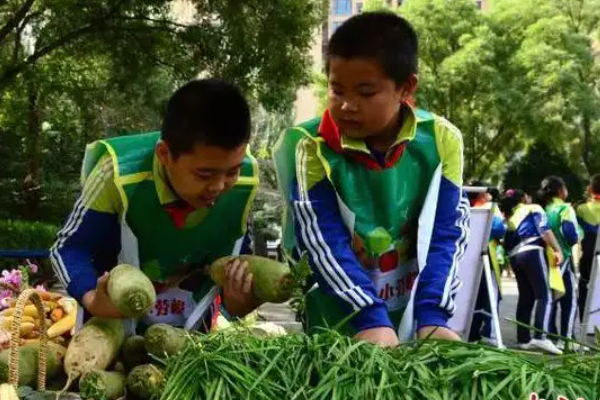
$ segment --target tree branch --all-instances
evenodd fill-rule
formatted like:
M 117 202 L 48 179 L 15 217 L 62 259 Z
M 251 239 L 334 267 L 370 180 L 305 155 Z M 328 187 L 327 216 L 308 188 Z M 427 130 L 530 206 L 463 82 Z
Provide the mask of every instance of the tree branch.
M 131 32 L 135 33 L 144 32 L 154 31 L 161 32 L 165 32 L 172 33 L 173 31 L 172 29 L 164 26 L 145 26 L 141 27 L 127 26 L 119 25 L 121 26 L 117 26 L 111 27 L 120 32 Z
M 491 143 L 485 146 L 485 150 L 481 153 L 477 161 L 478 165 L 483 165 L 479 172 L 479 177 L 484 177 L 487 173 L 493 164 L 496 160 L 492 157 L 489 162 L 484 162 L 483 157 L 489 154 L 495 154 L 499 152 L 502 147 L 504 147 L 508 139 L 512 137 L 511 135 L 505 135 L 505 133 L 509 133 L 511 132 L 502 125 L 499 129 L 498 134 L 493 138 Z
M 119 9 L 127 0 L 120 0 L 105 16 L 98 16 L 96 23 L 92 23 L 76 30 L 62 37 L 50 44 L 43 47 L 27 58 L 25 61 L 6 70 L 0 76 L 0 94 L 2 88 L 12 81 L 15 77 L 25 70 L 25 69 L 53 51 L 74 41 L 86 34 L 93 31 L 102 25 L 105 25 L 107 20 L 114 18 L 114 14 L 118 12 Z M 32 3 L 36 0 L 27 0 Z
M 19 29 L 24 29 L 31 20 L 43 14 L 43 12 L 39 11 L 34 11 L 26 16 L 22 21 L 21 25 L 20 25 Z
M 30 56 L 23 62 L 6 70 L 0 77 L 0 90 L 11 81 L 19 74 L 24 71 L 27 67 L 33 64 L 38 60 L 55 50 L 79 38 L 85 34 L 95 29 L 96 25 L 89 25 L 73 32 L 40 49 Z
M 20 50 L 21 48 L 21 36 L 23 28 L 21 27 L 17 29 L 15 36 L 13 54 L 12 61 L 13 59 L 12 64 L 16 64 L 18 62 Z
M 0 29 L 0 43 L 2 43 L 13 29 L 17 27 L 24 18 L 31 8 L 35 0 L 27 0 L 21 7 L 5 25 Z
M 23 31 L 32 19 L 42 14 L 41 12 L 37 11 L 28 15 L 24 18 L 22 22 L 17 28 L 15 36 L 15 43 L 13 51 L 13 56 L 12 65 L 16 65 L 18 62 L 20 51 L 22 47 L 21 44 L 21 40 Z
M 585 0 L 580 0 L 579 3 L 578 17 L 577 18 L 576 30 L 579 34 L 581 26 L 583 18 L 584 9 L 585 5 Z
M 0 77 L 0 90 L 11 81 L 19 74 L 24 71 L 27 67 L 35 63 L 35 62 L 58 48 L 62 47 L 90 32 L 92 32 L 99 27 L 95 24 L 89 25 L 74 31 L 37 51 L 20 64 L 6 70 Z M 149 27 L 136 29 L 132 27 L 115 26 L 110 28 L 117 29 L 122 32 L 142 32 L 148 30 L 155 30 L 170 31 L 165 27 Z
M 161 65 L 171 70 L 173 74 L 181 78 L 185 78 L 186 76 L 185 72 L 175 64 L 168 63 L 167 61 L 160 59 L 149 53 L 147 56 L 154 64 Z M 127 34 L 133 41 L 139 40 L 136 33 L 143 32 L 143 30 L 126 30 L 122 32 Z
M 189 28 L 194 27 L 194 25 L 190 25 L 182 24 L 172 21 L 165 19 L 155 19 L 148 17 L 141 16 L 133 17 L 124 16 L 120 16 L 115 19 L 123 20 L 136 21 L 142 21 L 151 22 L 155 23 L 168 25 L 176 27 L 185 28 Z

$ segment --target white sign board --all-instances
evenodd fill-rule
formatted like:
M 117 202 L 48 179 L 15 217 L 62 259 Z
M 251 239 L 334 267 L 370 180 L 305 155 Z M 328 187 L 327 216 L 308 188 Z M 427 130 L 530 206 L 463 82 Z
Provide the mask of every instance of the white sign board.
M 586 330 L 588 334 L 593 334 L 595 326 L 600 330 L 600 247 L 600 228 L 599 230 L 595 248 L 590 280 L 588 284 L 588 291 L 584 313 L 584 316 L 582 324 L 582 330 Z
M 455 314 L 449 321 L 449 327 L 460 335 L 466 340 L 468 338 L 478 293 L 484 265 L 483 261 L 484 257 L 484 253 L 487 249 L 490 235 L 493 216 L 491 209 L 483 208 L 472 208 L 470 222 L 470 236 L 465 255 L 459 265 L 458 276 L 462 282 L 462 286 L 455 298 L 456 308 Z M 496 293 L 490 289 L 489 293 Z

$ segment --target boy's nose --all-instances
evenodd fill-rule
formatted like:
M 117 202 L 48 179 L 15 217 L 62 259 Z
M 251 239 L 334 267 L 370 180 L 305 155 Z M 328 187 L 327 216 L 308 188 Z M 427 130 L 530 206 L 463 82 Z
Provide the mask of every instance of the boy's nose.
M 343 101 L 341 109 L 344 111 L 349 111 L 353 112 L 357 111 L 357 106 L 351 102 L 349 101 Z
M 226 183 L 225 179 L 216 179 L 211 182 L 211 183 L 208 189 L 213 193 L 220 193 L 225 187 Z

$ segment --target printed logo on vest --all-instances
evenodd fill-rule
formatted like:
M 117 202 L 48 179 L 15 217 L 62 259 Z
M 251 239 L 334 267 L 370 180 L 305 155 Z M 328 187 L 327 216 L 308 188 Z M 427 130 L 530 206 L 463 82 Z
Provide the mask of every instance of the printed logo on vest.
M 378 270 L 371 272 L 370 276 L 374 284 L 379 298 L 385 301 L 389 311 L 393 311 L 403 309 L 407 304 L 409 300 L 411 291 L 418 274 L 417 262 L 409 262 L 392 271 L 384 272 Z
M 357 233 L 354 233 L 352 246 L 355 253 L 364 268 L 369 271 L 378 270 L 382 272 L 388 272 L 396 269 L 401 264 L 410 260 L 411 253 L 410 253 L 412 241 L 408 237 L 403 236 L 396 240 L 393 240 L 390 234 L 383 227 L 378 227 L 370 232 L 364 239 Z
M 164 323 L 176 326 L 183 326 L 196 305 L 193 299 L 193 293 L 177 288 L 172 288 L 161 293 L 157 294 L 157 300 L 152 310 L 144 319 L 153 324 L 160 323 Z
M 385 301 L 389 311 L 402 310 L 408 303 L 413 286 L 418 274 L 418 267 L 414 253 L 414 238 L 412 234 L 411 224 L 406 223 L 399 238 L 394 240 L 391 234 L 383 227 L 378 227 L 372 230 L 363 238 L 356 231 L 353 236 L 353 249 L 358 259 L 373 281 L 378 297 Z

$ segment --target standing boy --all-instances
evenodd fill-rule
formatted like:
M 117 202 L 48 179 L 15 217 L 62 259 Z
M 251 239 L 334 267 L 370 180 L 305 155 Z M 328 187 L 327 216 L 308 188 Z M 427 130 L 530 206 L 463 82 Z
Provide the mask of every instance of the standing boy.
M 468 202 L 462 195 L 463 156 L 461 133 L 446 120 L 433 114 L 410 106 L 417 84 L 417 36 L 407 21 L 392 13 L 361 13 L 342 24 L 330 39 L 326 61 L 329 87 L 328 109 L 322 117 L 292 128 L 284 135 L 275 155 L 281 188 L 288 203 L 287 222 L 284 239 L 285 248 L 307 253 L 318 284 L 308 293 L 307 308 L 309 328 L 341 326 L 346 333 L 367 341 L 389 345 L 398 343 L 397 330 L 403 340 L 411 336 L 415 319 L 419 337 L 433 333 L 436 338 L 459 339 L 447 324 L 456 307 L 454 297 L 461 285 L 456 275 L 458 263 L 465 250 L 468 234 Z

